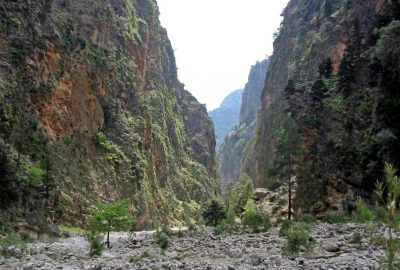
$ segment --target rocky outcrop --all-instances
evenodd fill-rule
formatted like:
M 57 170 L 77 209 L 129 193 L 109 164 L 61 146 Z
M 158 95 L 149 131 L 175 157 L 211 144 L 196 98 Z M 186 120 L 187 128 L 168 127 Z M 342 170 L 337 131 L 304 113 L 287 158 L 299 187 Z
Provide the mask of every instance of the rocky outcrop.
M 128 198 L 133 202 L 138 228 L 149 228 L 163 223 L 178 224 L 193 221 L 198 212 L 200 202 L 220 192 L 216 177 L 214 129 L 205 109 L 178 81 L 174 54 L 165 29 L 160 26 L 157 3 L 152 0 L 127 1 L 123 0 L 80 1 L 74 0 L 47 0 L 43 1 L 0 1 L 1 24 L 0 29 L 0 167 L 7 169 L 1 171 L 1 204 L 8 213 L 38 231 L 47 231 L 46 224 L 63 223 L 71 225 L 86 225 L 92 207 L 98 203 Z
M 309 212 L 318 213 L 327 209 L 348 209 L 358 196 L 369 198 L 372 193 L 375 181 L 382 178 L 383 161 L 389 159 L 398 166 L 400 160 L 394 150 L 398 148 L 398 110 L 399 97 L 394 86 L 399 83 L 397 44 L 395 36 L 398 29 L 399 11 L 399 2 L 371 0 L 365 1 L 309 1 L 291 0 L 284 12 L 284 18 L 279 34 L 274 43 L 274 50 L 262 97 L 262 108 L 259 115 L 258 126 L 253 146 L 250 151 L 252 158 L 243 166 L 256 180 L 257 186 L 270 188 L 276 185 L 276 179 L 270 176 L 269 171 L 274 161 L 278 135 L 288 117 L 294 119 L 304 140 L 302 144 L 303 154 L 294 159 L 299 163 L 296 171 L 298 184 L 295 206 L 298 212 Z
M 220 107 L 213 110 L 208 113 L 214 124 L 216 137 L 217 147 L 217 153 L 220 148 L 225 138 L 233 128 L 239 124 L 239 118 L 240 110 L 242 102 L 242 97 L 243 89 L 240 89 L 233 92 L 226 97 L 225 97 L 220 106 Z
M 252 141 L 257 124 L 257 111 L 259 110 L 261 103 L 261 93 L 263 89 L 266 75 L 269 64 L 269 60 L 267 59 L 252 65 L 249 75 L 248 80 L 243 92 L 242 103 L 240 111 L 240 119 L 239 126 L 234 128 L 225 139 L 220 151 L 218 154 L 219 166 L 219 171 L 223 188 L 225 187 L 230 183 L 235 184 L 239 179 L 240 174 L 242 171 L 242 161 L 246 158 L 248 150 Z
M 257 113 L 261 106 L 261 94 L 264 87 L 266 74 L 268 70 L 269 63 L 270 63 L 269 59 L 266 59 L 262 61 L 257 61 L 256 64 L 251 67 L 247 82 L 243 92 L 242 105 L 240 111 L 240 125 L 245 124 L 251 123 L 257 119 Z

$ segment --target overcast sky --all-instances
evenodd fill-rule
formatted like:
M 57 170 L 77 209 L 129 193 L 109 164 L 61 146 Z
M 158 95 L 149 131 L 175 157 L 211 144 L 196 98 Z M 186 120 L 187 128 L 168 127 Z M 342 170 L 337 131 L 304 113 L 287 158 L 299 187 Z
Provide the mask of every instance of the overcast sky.
M 257 60 L 262 60 L 268 55 L 272 53 L 273 34 L 279 26 L 282 19 L 280 15 L 289 0 L 158 0 L 162 25 L 166 27 L 175 52 L 178 68 L 178 74 L 180 81 L 186 85 L 186 89 L 192 93 L 201 103 L 205 103 L 209 110 L 218 107 L 224 97 L 231 92 L 245 86 L 250 68 Z

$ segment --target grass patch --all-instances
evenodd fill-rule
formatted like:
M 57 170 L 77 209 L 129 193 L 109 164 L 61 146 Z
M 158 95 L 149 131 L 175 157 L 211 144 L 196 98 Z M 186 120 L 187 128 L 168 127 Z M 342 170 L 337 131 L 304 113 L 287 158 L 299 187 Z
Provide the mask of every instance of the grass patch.
M 71 235 L 76 235 L 81 236 L 86 234 L 88 232 L 84 229 L 79 227 L 68 226 L 64 225 L 59 225 L 59 228 L 62 235 L 65 233 L 67 233 Z
M 286 237 L 288 234 L 288 232 L 291 227 L 293 223 L 291 220 L 286 220 L 282 221 L 281 227 L 279 231 L 279 236 L 282 237 Z
M 306 213 L 304 214 L 303 214 L 297 218 L 297 221 L 300 222 L 304 223 L 311 224 L 315 223 L 317 221 L 313 215 Z
M 145 251 L 139 256 L 132 256 L 129 260 L 130 263 L 136 263 L 140 262 L 144 259 L 150 259 L 155 257 L 148 252 L 149 251 Z
M 358 198 L 356 202 L 356 211 L 353 212 L 352 217 L 353 222 L 358 223 L 364 223 L 375 220 L 375 216 L 374 212 L 369 209 L 368 208 L 365 203 L 361 198 Z
M 356 232 L 353 236 L 351 240 L 347 243 L 352 244 L 360 244 L 363 237 L 362 236 L 359 232 Z
M 323 220 L 328 223 L 333 224 L 342 224 L 346 222 L 347 222 L 348 219 L 345 212 L 343 211 L 327 211 L 324 216 Z
M 28 253 L 28 247 L 26 241 L 23 236 L 19 233 L 14 233 L 4 236 L 0 236 L 0 254 L 5 257 L 19 257 L 24 254 Z

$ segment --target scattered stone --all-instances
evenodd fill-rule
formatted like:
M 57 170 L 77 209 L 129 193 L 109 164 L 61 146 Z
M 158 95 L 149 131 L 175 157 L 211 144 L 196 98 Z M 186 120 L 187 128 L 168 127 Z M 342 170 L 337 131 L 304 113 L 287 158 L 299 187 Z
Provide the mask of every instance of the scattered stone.
M 253 266 L 257 266 L 261 264 L 262 260 L 262 258 L 257 254 L 255 254 L 251 256 L 251 265 Z
M 327 243 L 323 245 L 324 250 L 325 250 L 329 252 L 336 252 L 340 251 L 340 249 L 338 245 L 336 243 L 330 242 L 331 243 Z
M 34 264 L 33 263 L 29 263 L 23 266 L 23 270 L 34 270 L 32 269 L 36 268 Z

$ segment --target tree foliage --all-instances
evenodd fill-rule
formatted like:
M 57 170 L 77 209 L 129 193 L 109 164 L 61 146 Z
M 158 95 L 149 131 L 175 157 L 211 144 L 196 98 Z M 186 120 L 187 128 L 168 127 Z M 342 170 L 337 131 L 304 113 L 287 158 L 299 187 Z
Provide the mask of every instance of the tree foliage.
M 298 131 L 298 127 L 294 120 L 289 116 L 286 120 L 281 129 L 278 133 L 277 139 L 277 143 L 275 147 L 275 154 L 272 166 L 269 170 L 269 175 L 272 176 L 278 177 L 280 183 L 287 183 L 289 188 L 288 199 L 289 203 L 288 210 L 288 219 L 291 219 L 292 213 L 292 209 L 291 205 L 292 199 L 291 193 L 292 185 L 292 177 L 295 176 L 295 170 L 301 153 L 302 137 Z
M 327 78 L 331 77 L 331 76 L 333 72 L 333 64 L 331 59 L 330 57 L 323 61 L 319 67 L 319 73 L 321 77 L 323 77 Z
M 242 221 L 244 226 L 248 226 L 252 228 L 253 228 L 253 230 L 257 232 L 261 226 L 264 230 L 268 230 L 270 226 L 270 223 L 269 218 L 265 217 L 261 214 L 256 206 L 255 202 L 253 199 L 249 199 L 246 204 L 242 215 Z
M 131 213 L 129 204 L 128 200 L 124 200 L 113 203 L 107 204 L 100 204 L 93 210 L 92 215 L 92 219 L 91 228 L 96 232 L 107 233 L 107 247 L 110 248 L 109 233 L 115 231 L 123 231 L 131 229 L 135 222 L 135 221 Z
M 239 182 L 232 188 L 228 190 L 227 199 L 227 204 L 226 204 L 228 211 L 231 210 L 235 213 L 236 217 L 241 215 L 248 200 L 253 198 L 254 196 L 254 188 L 253 183 L 251 179 L 247 174 L 244 173 L 240 175 Z
M 202 216 L 206 222 L 206 225 L 211 226 L 217 226 L 220 222 L 226 218 L 226 213 L 223 205 L 219 202 L 213 199 L 203 212 Z

